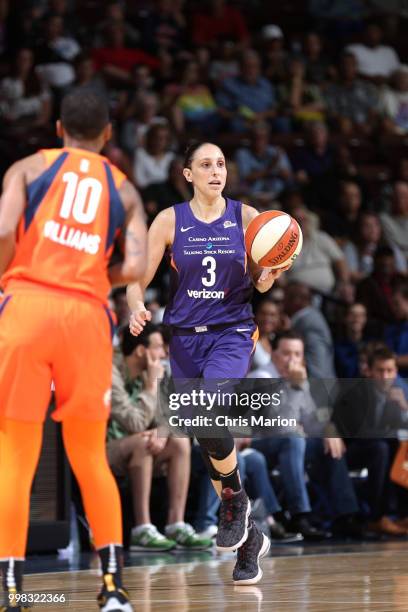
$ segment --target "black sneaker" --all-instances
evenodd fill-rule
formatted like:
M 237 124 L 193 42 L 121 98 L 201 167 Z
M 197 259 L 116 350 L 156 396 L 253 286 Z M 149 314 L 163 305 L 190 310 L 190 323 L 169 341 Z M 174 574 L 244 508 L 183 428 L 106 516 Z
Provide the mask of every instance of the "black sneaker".
M 284 544 L 288 543 L 299 542 L 303 540 L 303 537 L 301 533 L 295 533 L 287 532 L 284 527 L 281 523 L 275 521 L 275 523 L 269 525 L 269 531 L 271 540 L 273 544 Z
M 235 492 L 230 488 L 226 488 L 222 490 L 219 522 L 216 540 L 216 545 L 217 549 L 223 552 L 234 551 L 242 545 L 246 540 L 248 536 L 248 531 L 249 517 L 251 510 L 250 502 L 243 488 L 239 492 Z
M 130 603 L 128 593 L 122 588 L 118 588 L 115 584 L 112 574 L 107 574 L 103 576 L 104 584 L 100 593 L 97 598 L 97 602 L 102 612 L 134 612 L 133 608 Z
M 314 526 L 310 521 L 308 517 L 304 515 L 300 515 L 293 518 L 289 523 L 289 527 L 291 531 L 298 532 L 302 534 L 303 538 L 307 541 L 320 541 L 325 540 L 331 537 L 331 533 L 319 528 Z
M 252 520 L 248 532 L 248 538 L 237 551 L 237 560 L 233 572 L 233 580 L 235 585 L 250 585 L 258 583 L 261 579 L 263 574 L 260 564 L 260 559 L 268 554 L 270 547 L 270 542 L 268 537 L 259 530 L 255 523 Z

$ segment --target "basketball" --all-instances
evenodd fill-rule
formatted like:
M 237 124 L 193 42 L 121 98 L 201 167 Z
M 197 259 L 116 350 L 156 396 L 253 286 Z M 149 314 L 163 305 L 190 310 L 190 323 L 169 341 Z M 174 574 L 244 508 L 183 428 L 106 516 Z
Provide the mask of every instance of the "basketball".
M 297 221 L 288 214 L 281 211 L 266 211 L 261 213 L 251 221 L 246 231 L 245 238 L 245 245 L 247 254 L 260 266 L 278 269 L 292 264 L 301 251 L 303 242 L 303 238 L 301 229 Z

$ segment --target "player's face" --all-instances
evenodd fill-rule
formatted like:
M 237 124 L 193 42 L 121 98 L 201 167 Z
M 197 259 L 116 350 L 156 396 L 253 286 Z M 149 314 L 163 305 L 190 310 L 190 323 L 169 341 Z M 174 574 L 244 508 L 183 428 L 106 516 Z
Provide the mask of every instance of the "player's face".
M 221 195 L 225 186 L 227 174 L 225 159 L 223 153 L 217 146 L 210 144 L 205 144 L 196 151 L 192 160 L 191 169 L 185 169 L 184 173 L 186 177 L 193 185 L 195 190 L 200 192 L 207 197 L 212 198 Z

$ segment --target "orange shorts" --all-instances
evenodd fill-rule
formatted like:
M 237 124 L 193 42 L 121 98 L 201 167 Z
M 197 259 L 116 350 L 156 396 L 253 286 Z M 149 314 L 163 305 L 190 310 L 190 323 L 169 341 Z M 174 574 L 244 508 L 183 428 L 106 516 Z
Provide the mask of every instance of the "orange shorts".
M 52 415 L 54 420 L 61 421 L 67 417 L 101 421 L 108 418 L 110 409 L 110 395 L 112 371 L 112 360 L 111 321 L 108 311 L 102 304 L 64 292 L 22 288 L 14 289 L 10 287 L 0 303 L 0 417 L 30 422 L 44 422 L 50 401 L 52 381 L 55 386 L 56 408 Z

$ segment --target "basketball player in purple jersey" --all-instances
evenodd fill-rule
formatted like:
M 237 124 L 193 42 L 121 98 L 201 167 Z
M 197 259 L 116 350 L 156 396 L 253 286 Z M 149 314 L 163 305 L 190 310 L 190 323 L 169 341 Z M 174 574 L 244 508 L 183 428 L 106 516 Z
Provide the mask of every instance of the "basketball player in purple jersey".
M 143 281 L 129 286 L 127 293 L 131 314 L 130 329 L 136 336 L 151 317 L 143 302 L 144 291 L 153 278 L 166 250 L 171 258 L 172 292 L 163 321 L 172 328 L 170 354 L 172 376 L 176 379 L 202 378 L 209 379 L 242 378 L 246 376 L 257 337 L 257 331 L 250 302 L 253 284 L 261 293 L 267 291 L 286 268 L 275 270 L 264 269 L 247 259 L 244 242 L 244 232 L 251 221 L 259 212 L 250 206 L 222 197 L 227 174 L 224 155 L 218 146 L 210 143 L 200 143 L 190 146 L 186 153 L 183 175 L 193 185 L 194 195 L 190 202 L 184 202 L 161 211 L 151 225 L 148 236 L 148 263 Z M 221 499 L 220 518 L 216 542 L 218 550 L 223 551 L 239 550 L 233 574 L 235 584 L 255 584 L 263 577 L 258 560 L 268 553 L 270 545 L 269 539 L 260 532 L 250 516 L 250 502 L 241 484 L 233 438 L 228 429 L 223 437 L 214 439 L 197 436 L 213 485 Z

